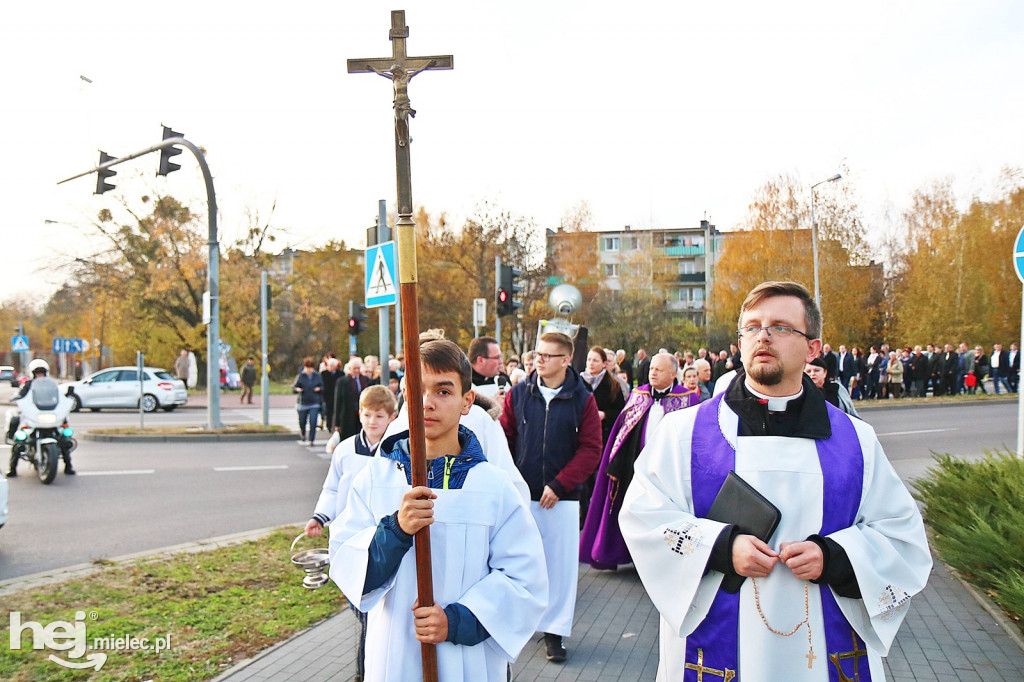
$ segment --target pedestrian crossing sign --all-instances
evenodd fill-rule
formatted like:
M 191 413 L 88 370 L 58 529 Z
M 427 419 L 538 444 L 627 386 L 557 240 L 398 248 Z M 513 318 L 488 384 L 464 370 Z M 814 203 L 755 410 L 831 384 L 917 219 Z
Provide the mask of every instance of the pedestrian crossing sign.
M 395 242 L 390 241 L 384 243 L 368 247 L 366 253 L 365 305 L 369 308 L 394 305 L 397 301 Z
M 30 350 L 29 341 L 27 335 L 16 335 L 12 337 L 12 352 L 29 352 Z

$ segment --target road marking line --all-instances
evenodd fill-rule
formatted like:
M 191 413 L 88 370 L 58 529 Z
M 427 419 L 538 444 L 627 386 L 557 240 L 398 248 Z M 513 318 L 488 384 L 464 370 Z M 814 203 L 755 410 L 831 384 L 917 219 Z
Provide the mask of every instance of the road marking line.
M 932 429 L 922 430 L 900 431 L 896 432 L 876 433 L 876 436 L 891 436 L 910 435 L 931 433 L 935 433 L 958 430 L 957 426 L 952 428 Z
M 222 472 L 245 471 L 274 470 L 288 469 L 288 465 L 264 465 L 260 466 L 256 466 L 244 466 L 222 467 L 214 467 L 214 471 Z
M 121 475 L 155 474 L 155 469 L 140 469 L 138 470 L 120 470 L 98 471 L 79 471 L 76 473 L 80 476 L 98 476 Z

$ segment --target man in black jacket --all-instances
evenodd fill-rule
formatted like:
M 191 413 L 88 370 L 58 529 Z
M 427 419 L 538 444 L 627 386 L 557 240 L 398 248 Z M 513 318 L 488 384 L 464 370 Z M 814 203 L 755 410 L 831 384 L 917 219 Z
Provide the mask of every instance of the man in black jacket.
M 990 371 L 994 386 L 995 393 L 999 394 L 1000 381 L 1008 392 L 1012 392 L 1008 378 L 1009 372 L 1009 352 L 1002 349 L 1002 345 L 997 343 L 993 348 L 990 359 Z
M 952 344 L 946 343 L 941 358 L 942 390 L 944 395 L 955 395 L 957 391 L 957 377 L 959 369 L 959 355 L 954 349 Z
M 923 354 L 921 346 L 917 345 L 910 357 L 907 367 L 909 373 L 910 395 L 913 397 L 925 397 L 927 389 L 927 383 L 929 368 L 928 357 Z
M 1008 376 L 1010 385 L 1013 392 L 1017 392 L 1018 388 L 1020 367 L 1020 356 L 1017 343 L 1011 343 L 1008 362 L 1009 370 Z
M 637 356 L 637 386 L 649 383 L 650 360 L 645 349 L 641 348 L 637 351 L 636 358 Z
M 353 357 L 345 366 L 345 375 L 336 381 L 335 385 L 334 412 L 332 423 L 335 430 L 340 432 L 340 437 L 342 441 L 359 433 L 361 429 L 359 418 L 359 397 L 363 389 L 370 385 L 370 379 L 362 374 L 363 363 L 358 357 Z

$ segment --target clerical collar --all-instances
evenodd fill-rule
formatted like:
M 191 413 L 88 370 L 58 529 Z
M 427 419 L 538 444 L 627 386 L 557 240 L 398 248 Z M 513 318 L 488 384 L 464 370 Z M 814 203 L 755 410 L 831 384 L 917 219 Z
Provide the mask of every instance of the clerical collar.
M 803 395 L 803 386 L 795 395 L 779 397 L 766 395 L 758 391 L 751 386 L 749 380 L 745 380 L 745 388 L 754 396 L 767 405 L 768 412 L 785 412 L 789 402 L 798 398 Z
M 672 390 L 675 384 L 674 383 L 662 391 L 659 391 L 651 387 L 651 395 L 654 400 L 660 400 L 668 396 Z

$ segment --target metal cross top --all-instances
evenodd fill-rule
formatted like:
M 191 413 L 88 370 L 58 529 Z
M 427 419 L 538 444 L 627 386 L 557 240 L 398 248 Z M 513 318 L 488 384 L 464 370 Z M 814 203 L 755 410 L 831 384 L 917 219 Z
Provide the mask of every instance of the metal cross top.
M 406 39 L 409 34 L 409 29 L 405 22 L 405 10 L 397 10 L 391 12 L 392 22 L 389 38 L 392 42 L 393 53 L 391 58 L 348 59 L 348 73 L 358 73 L 373 72 L 393 81 L 395 90 L 394 104 L 396 123 L 396 133 L 399 145 L 404 146 L 409 142 L 408 127 L 408 117 L 415 117 L 415 111 L 411 107 L 408 95 L 408 84 L 412 77 L 425 70 L 449 70 L 453 68 L 453 55 L 414 57 L 408 57 L 406 51 Z
M 389 35 L 393 50 L 392 58 L 348 60 L 348 73 L 375 73 L 392 81 L 394 86 L 395 144 L 397 179 L 397 211 L 396 230 L 398 239 L 400 294 L 404 338 L 406 339 L 406 396 L 409 418 L 411 479 L 413 486 L 427 486 L 424 421 L 417 298 L 417 284 L 416 247 L 412 208 L 409 120 L 416 112 L 411 108 L 408 92 L 409 80 L 426 69 L 453 69 L 453 56 L 407 57 L 406 40 L 409 34 L 403 10 L 391 12 L 392 25 Z M 418 531 L 415 536 L 415 554 L 418 600 L 423 607 L 434 606 L 429 526 Z M 424 682 L 437 682 L 436 645 L 421 643 Z

